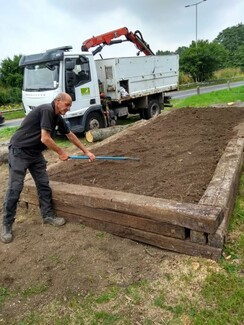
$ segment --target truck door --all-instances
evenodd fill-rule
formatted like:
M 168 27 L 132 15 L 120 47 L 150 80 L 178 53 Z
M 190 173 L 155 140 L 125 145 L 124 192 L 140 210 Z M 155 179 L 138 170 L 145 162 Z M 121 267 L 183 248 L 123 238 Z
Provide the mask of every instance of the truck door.
M 85 112 L 91 106 L 99 104 L 97 98 L 98 94 L 96 94 L 96 88 L 93 81 L 91 77 L 91 71 L 88 57 L 82 56 L 77 57 L 79 58 L 65 58 L 65 91 L 71 95 L 73 101 L 70 114 L 71 116 L 74 111 L 77 114 L 81 114 Z

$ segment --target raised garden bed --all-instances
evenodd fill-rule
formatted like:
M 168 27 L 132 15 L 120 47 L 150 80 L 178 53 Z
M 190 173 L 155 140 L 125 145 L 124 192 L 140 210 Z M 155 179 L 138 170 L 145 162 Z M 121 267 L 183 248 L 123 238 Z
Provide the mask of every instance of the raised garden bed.
M 163 114 L 153 120 L 138 122 L 125 130 L 93 146 L 93 152 L 97 155 L 117 155 L 139 157 L 140 161 L 124 161 L 120 162 L 98 161 L 91 163 L 82 160 L 61 162 L 50 167 L 49 171 L 55 208 L 58 215 L 64 216 L 71 221 L 80 222 L 88 226 L 169 250 L 190 255 L 199 255 L 215 259 L 221 256 L 230 216 L 232 211 L 243 159 L 244 140 L 242 137 L 240 123 L 244 122 L 244 108 L 188 108 L 175 110 L 168 114 Z M 38 205 L 34 182 L 27 180 L 21 199 L 28 204 Z

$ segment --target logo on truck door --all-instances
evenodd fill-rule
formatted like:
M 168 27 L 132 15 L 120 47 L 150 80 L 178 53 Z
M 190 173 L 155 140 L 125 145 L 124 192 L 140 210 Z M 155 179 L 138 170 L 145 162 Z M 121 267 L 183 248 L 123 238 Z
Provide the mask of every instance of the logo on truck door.
M 88 87 L 84 87 L 86 88 L 81 88 L 80 91 L 81 91 L 81 95 L 90 95 L 90 88 Z

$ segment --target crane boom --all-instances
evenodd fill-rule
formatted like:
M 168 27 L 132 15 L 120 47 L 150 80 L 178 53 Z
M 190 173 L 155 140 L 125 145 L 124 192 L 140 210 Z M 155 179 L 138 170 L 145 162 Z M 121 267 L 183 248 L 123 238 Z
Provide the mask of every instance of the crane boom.
M 111 45 L 120 43 L 125 41 L 129 41 L 135 44 L 139 51 L 144 53 L 146 55 L 154 55 L 153 51 L 150 48 L 149 44 L 146 43 L 142 36 L 141 32 L 137 30 L 133 33 L 134 32 L 129 32 L 128 28 L 124 27 L 96 36 L 93 36 L 93 37 L 83 42 L 81 49 L 83 51 L 88 51 L 91 47 L 98 46 L 92 53 L 94 55 L 101 51 L 104 46 L 107 45 Z M 116 38 L 122 37 L 120 36 L 125 36 L 126 40 L 113 40 Z

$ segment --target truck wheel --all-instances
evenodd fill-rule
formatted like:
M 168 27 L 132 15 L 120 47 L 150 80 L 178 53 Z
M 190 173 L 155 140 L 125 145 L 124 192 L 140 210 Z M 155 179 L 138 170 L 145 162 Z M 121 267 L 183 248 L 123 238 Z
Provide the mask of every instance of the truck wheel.
M 161 111 L 161 107 L 158 101 L 157 100 L 154 100 L 150 101 L 147 109 L 145 109 L 144 114 L 146 119 L 151 119 L 149 118 L 155 117 L 159 115 Z
M 87 117 L 86 121 L 85 132 L 86 132 L 93 129 L 104 128 L 105 126 L 105 122 L 103 117 L 97 112 L 91 112 Z

